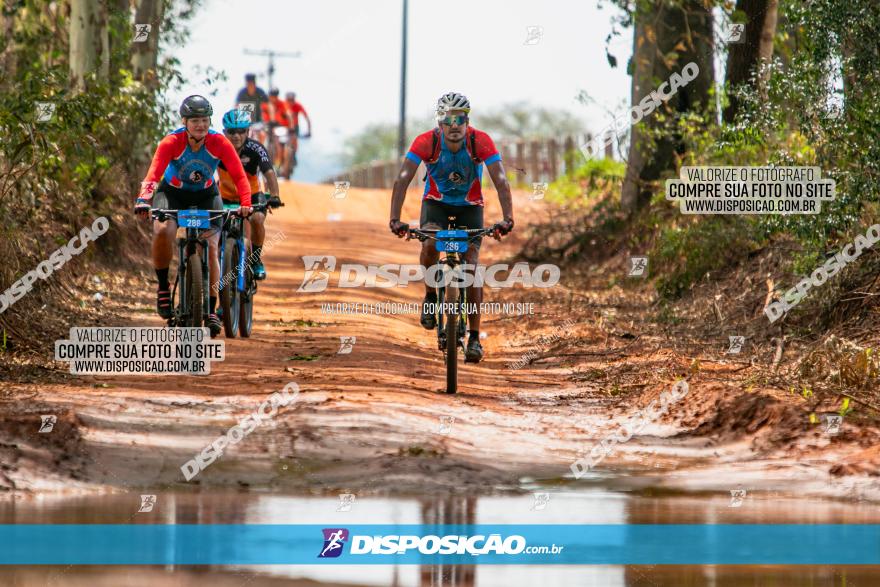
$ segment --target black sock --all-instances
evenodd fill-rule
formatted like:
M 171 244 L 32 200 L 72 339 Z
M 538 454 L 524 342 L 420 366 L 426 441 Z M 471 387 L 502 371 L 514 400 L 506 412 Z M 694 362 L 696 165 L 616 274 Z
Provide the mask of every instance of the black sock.
M 473 338 L 479 339 L 479 331 L 477 330 L 469 330 L 469 335 L 472 339 Z
M 215 311 L 217 299 L 218 298 L 214 296 L 210 296 L 209 299 L 209 313 L 213 314 Z
M 262 246 L 254 246 L 253 249 L 254 262 L 256 263 L 260 263 L 261 261 L 261 256 Z
M 164 269 L 157 269 L 155 270 L 159 285 L 158 289 L 163 290 L 169 290 L 169 283 L 168 279 L 169 273 L 169 267 Z

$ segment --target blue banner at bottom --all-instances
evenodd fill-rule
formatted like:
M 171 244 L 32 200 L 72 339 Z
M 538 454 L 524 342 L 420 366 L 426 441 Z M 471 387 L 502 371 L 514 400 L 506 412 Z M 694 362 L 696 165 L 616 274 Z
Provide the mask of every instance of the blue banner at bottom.
M 785 524 L 781 525 L 734 524 L 730 525 L 352 525 L 346 527 L 311 525 L 163 525 L 129 524 L 99 525 L 58 524 L 50 525 L 0 525 L 0 565 L 231 565 L 322 564 L 416 564 L 420 565 L 529 564 L 603 565 L 646 564 L 691 565 L 714 564 L 780 565 L 875 565 L 880 564 L 880 525 Z

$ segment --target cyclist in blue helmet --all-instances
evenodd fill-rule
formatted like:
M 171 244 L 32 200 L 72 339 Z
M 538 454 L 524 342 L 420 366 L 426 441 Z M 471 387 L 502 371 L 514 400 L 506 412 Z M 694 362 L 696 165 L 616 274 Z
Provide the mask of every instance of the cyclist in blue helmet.
M 242 110 L 230 110 L 223 117 L 224 133 L 233 145 L 238 153 L 250 185 L 254 204 L 266 203 L 266 195 L 260 191 L 258 174 L 262 173 L 265 185 L 270 195 L 267 202 L 271 205 L 281 205 L 277 176 L 272 163 L 264 146 L 254 139 L 247 137 L 251 122 L 250 114 Z M 263 280 L 267 276 L 261 256 L 262 248 L 265 238 L 265 212 L 253 213 L 248 219 L 250 237 L 253 244 L 253 265 L 254 277 L 258 280 Z M 232 178 L 223 164 L 218 167 L 220 194 L 225 204 L 238 204 L 238 198 Z

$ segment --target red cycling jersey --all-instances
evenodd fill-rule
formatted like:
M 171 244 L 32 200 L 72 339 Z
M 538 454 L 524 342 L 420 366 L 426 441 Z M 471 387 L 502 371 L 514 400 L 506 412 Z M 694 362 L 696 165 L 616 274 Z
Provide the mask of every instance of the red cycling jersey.
M 299 121 L 299 114 L 307 115 L 305 110 L 303 106 L 297 101 L 293 101 L 287 100 L 286 105 L 288 110 L 291 114 L 293 119 L 293 128 L 298 127 Z
M 285 127 L 289 126 L 288 111 L 288 106 L 285 101 L 277 97 L 270 97 L 269 101 L 274 109 L 274 117 L 273 121 L 279 125 Z M 262 110 L 263 120 L 270 121 L 270 114 L 269 103 L 262 103 Z
M 192 191 L 207 189 L 214 184 L 213 175 L 221 160 L 235 184 L 241 206 L 251 206 L 251 187 L 237 152 L 232 144 L 224 135 L 212 130 L 206 135 L 202 147 L 197 151 L 193 151 L 189 145 L 187 132 L 181 128 L 163 138 L 157 148 L 143 184 L 140 196 L 149 201 L 157 184 L 164 177 L 167 183 L 174 187 Z

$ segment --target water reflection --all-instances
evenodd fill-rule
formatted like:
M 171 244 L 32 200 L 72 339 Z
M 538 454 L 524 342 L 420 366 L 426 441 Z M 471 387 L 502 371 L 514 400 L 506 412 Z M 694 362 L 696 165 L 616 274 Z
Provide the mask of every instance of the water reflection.
M 731 507 L 730 494 L 678 496 L 634 495 L 597 488 L 570 492 L 540 489 L 549 496 L 540 500 L 531 494 L 511 496 L 444 495 L 435 497 L 373 498 L 359 495 L 349 508 L 340 508 L 339 496 L 296 496 L 236 491 L 158 493 L 152 511 L 140 512 L 145 491 L 107 496 L 57 498 L 41 497 L 0 499 L 0 523 L 275 524 L 322 524 L 341 527 L 360 524 L 424 524 L 428 526 L 488 524 L 759 523 L 880 523 L 880 513 L 874 504 L 751 494 L 737 507 Z M 438 558 L 422 566 L 369 565 L 303 566 L 280 565 L 193 567 L 0 567 L 0 584 L 21 587 L 52 586 L 125 587 L 202 587 L 208 579 L 214 587 L 266 587 L 308 585 L 374 585 L 408 587 L 442 586 L 483 587 L 526 585 L 569 585 L 678 587 L 684 585 L 712 585 L 718 587 L 746 585 L 815 585 L 858 586 L 880 584 L 880 569 L 864 567 L 647 566 L 450 566 Z
M 474 496 L 453 496 L 429 500 L 425 499 L 420 500 L 421 522 L 432 528 L 426 529 L 433 534 L 439 534 L 441 530 L 433 528 L 438 525 L 459 524 L 468 526 L 476 524 L 477 500 Z M 457 566 L 440 564 L 441 557 L 437 555 L 438 563 L 420 566 L 420 587 L 475 587 L 476 566 Z

